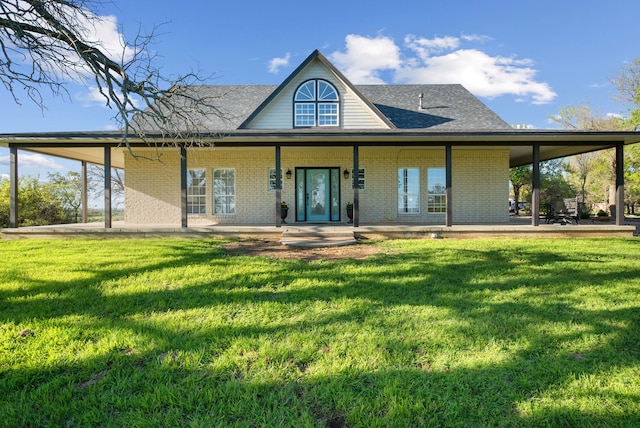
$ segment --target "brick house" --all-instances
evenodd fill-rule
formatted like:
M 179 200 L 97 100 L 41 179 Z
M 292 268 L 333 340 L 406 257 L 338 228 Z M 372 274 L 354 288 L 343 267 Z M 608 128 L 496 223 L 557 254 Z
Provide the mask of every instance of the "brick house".
M 198 144 L 162 149 L 160 162 L 143 158 L 156 156 L 156 149 L 133 143 L 133 154 L 119 146 L 119 133 L 1 135 L 0 143 L 13 150 L 17 172 L 17 148 L 124 168 L 125 174 L 125 223 L 146 225 L 265 224 L 281 225 L 285 201 L 288 224 L 347 223 L 347 206 L 353 205 L 353 224 L 422 224 L 429 225 L 476 224 L 503 224 L 508 222 L 509 167 L 532 163 L 536 172 L 539 161 L 616 146 L 621 157 L 624 145 L 639 141 L 638 133 L 538 131 L 515 130 L 460 85 L 354 85 L 316 49 L 281 85 L 203 86 L 196 89 L 219 97 L 221 114 L 202 119 L 215 134 Z M 533 202 L 534 214 L 539 208 L 537 201 Z M 622 189 L 621 167 L 618 173 Z

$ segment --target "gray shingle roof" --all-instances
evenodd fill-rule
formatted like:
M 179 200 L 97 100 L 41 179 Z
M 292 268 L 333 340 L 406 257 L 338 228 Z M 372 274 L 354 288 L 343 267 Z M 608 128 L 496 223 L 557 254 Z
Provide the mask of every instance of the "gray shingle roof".
M 355 85 L 358 91 L 372 103 L 399 129 L 417 129 L 429 131 L 499 130 L 511 128 L 508 124 L 462 86 L 457 84 L 445 84 L 441 85 Z M 205 122 L 208 128 L 223 131 L 236 130 L 269 96 L 278 87 L 274 85 L 211 85 L 196 87 L 200 94 L 215 98 L 215 103 L 223 113 L 223 117 L 216 115 L 210 115 Z M 423 95 L 421 109 L 419 102 L 419 93 Z
M 457 131 L 470 130 L 487 130 L 512 129 L 509 125 L 461 85 L 457 84 L 432 84 L 430 85 L 356 85 L 359 91 L 366 97 L 399 129 L 427 129 L 437 131 L 453 130 Z M 421 109 L 419 94 L 423 94 Z

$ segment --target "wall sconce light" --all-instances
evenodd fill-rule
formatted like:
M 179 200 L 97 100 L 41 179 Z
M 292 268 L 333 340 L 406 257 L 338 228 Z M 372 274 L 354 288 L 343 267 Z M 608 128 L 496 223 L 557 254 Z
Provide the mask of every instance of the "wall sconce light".
M 286 173 L 286 177 L 287 179 L 291 179 L 292 177 L 292 172 L 289 168 Z
M 348 170 L 345 168 L 344 172 L 343 170 L 343 175 L 344 179 L 348 179 L 350 174 Z

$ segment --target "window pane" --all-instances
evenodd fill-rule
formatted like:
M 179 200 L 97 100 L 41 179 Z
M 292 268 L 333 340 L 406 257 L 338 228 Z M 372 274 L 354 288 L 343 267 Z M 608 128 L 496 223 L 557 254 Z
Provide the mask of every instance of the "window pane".
M 276 172 L 275 174 L 276 169 L 274 168 L 269 168 L 269 170 L 268 191 L 274 191 L 276 188 Z M 280 173 L 281 188 L 284 184 L 283 179 L 283 171 L 281 168 Z
M 398 212 L 402 214 L 412 214 L 420 212 L 419 172 L 419 168 L 400 168 L 398 171 Z
M 444 191 L 446 188 L 446 177 L 444 168 L 428 168 L 428 186 L 429 192 L 436 193 L 445 193 Z
M 325 81 L 319 80 L 318 83 L 318 101 L 338 101 L 338 96 L 337 92 L 332 85 Z
M 232 169 L 214 169 L 214 214 L 235 214 L 235 171 Z
M 442 213 L 446 212 L 446 172 L 444 168 L 429 168 L 427 173 L 428 201 L 428 205 L 427 209 L 429 213 Z
M 191 169 L 187 171 L 187 214 L 206 214 L 206 171 L 203 169 Z
M 333 85 L 327 81 L 319 79 L 315 79 L 306 82 L 299 87 L 294 96 L 294 127 L 339 126 L 339 94 Z
M 318 122 L 319 126 L 338 125 L 338 117 L 337 110 L 338 112 L 338 107 L 337 103 L 318 103 Z
M 295 126 L 315 126 L 315 104 L 309 103 L 297 103 L 295 106 Z
M 309 81 L 304 84 L 300 87 L 296 93 L 295 97 L 295 101 L 313 101 L 316 99 L 315 92 L 315 81 Z

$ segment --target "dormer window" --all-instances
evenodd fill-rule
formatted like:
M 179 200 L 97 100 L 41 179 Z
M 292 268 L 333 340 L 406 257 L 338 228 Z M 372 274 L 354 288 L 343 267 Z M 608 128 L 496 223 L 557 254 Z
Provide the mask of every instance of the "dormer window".
M 339 102 L 339 98 L 338 93 L 334 86 L 327 81 L 319 79 L 315 79 L 304 82 L 297 90 L 294 97 L 294 127 L 301 127 L 330 126 L 338 126 Z

